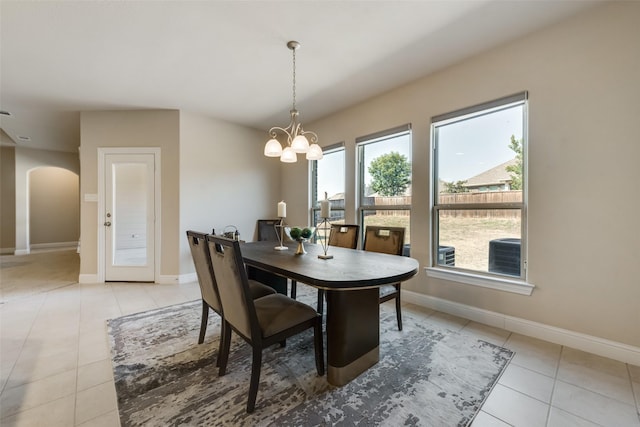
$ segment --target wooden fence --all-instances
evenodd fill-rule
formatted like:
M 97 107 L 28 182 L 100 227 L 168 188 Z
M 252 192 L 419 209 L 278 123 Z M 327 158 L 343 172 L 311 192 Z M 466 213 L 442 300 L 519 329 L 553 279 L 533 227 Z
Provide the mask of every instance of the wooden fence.
M 522 203 L 522 191 L 516 190 L 511 191 L 472 192 L 466 193 L 439 193 L 439 204 L 478 204 L 501 203 Z M 508 218 L 519 219 L 521 215 L 520 209 L 502 209 L 476 210 L 467 209 L 463 210 L 440 210 L 440 216 L 450 218 Z
M 439 204 L 476 204 L 499 203 L 522 203 L 522 191 L 515 190 L 513 191 L 473 192 L 461 193 L 439 193 Z M 441 217 L 485 218 L 490 218 L 494 217 L 503 218 L 520 218 L 520 209 L 492 209 L 490 210 L 451 210 L 441 211 Z M 412 196 L 392 196 L 390 197 L 371 197 L 369 200 L 372 206 L 411 206 L 412 200 Z M 386 216 L 408 216 L 410 211 L 402 210 L 397 211 L 391 210 L 378 210 L 375 215 Z

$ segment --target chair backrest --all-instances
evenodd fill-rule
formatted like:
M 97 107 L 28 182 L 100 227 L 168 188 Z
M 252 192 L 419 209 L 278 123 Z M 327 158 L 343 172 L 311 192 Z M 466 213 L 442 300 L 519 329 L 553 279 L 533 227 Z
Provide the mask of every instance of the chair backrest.
M 354 249 L 357 248 L 360 225 L 336 224 L 332 224 L 328 241 L 328 245 Z
M 186 232 L 201 292 L 202 298 L 205 302 L 217 312 L 221 314 L 221 306 L 215 278 L 212 267 L 205 233 L 190 230 Z
M 366 229 L 363 249 L 366 251 L 370 251 L 395 255 L 402 255 L 403 251 L 405 228 L 401 227 L 367 226 Z
M 275 219 L 269 219 L 265 220 L 257 220 L 258 230 L 258 241 L 273 241 L 275 242 L 280 240 L 276 227 L 279 223 L 279 220 Z
M 208 235 L 207 239 L 211 261 L 216 277 L 220 299 L 224 312 L 224 318 L 239 334 L 250 340 L 259 339 L 260 333 L 254 304 L 250 293 L 247 274 L 240 249 L 240 245 L 238 241 L 233 240 L 218 236 Z

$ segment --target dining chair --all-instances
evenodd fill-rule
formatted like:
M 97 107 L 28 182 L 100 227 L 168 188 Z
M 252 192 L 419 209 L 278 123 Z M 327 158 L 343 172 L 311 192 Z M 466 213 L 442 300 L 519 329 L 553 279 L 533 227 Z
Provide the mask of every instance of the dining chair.
M 209 308 L 216 312 L 222 319 L 223 315 L 222 307 L 219 296 L 218 288 L 210 258 L 209 250 L 206 238 L 207 234 L 190 230 L 186 232 L 191 252 L 201 293 L 202 303 L 202 310 L 201 323 L 198 344 L 203 344 L 208 322 Z M 250 281 L 250 291 L 252 298 L 258 298 L 275 293 L 275 289 L 256 281 Z M 224 335 L 221 329 L 221 339 L 218 354 L 219 356 L 223 347 L 222 338 Z M 221 322 L 221 328 L 224 328 L 224 322 Z
M 257 241 L 281 242 L 280 241 L 279 233 L 284 231 L 282 229 L 278 230 L 280 219 L 257 219 Z M 281 293 L 287 294 L 289 284 L 289 280 L 280 276 L 257 269 L 249 269 L 249 276 L 262 282 L 267 283 L 276 289 Z M 291 289 L 292 290 L 294 299 L 295 299 L 295 284 L 292 284 Z
M 353 224 L 331 224 L 331 228 L 328 243 L 329 246 L 334 246 L 353 249 L 357 249 L 360 226 Z
M 360 226 L 353 224 L 331 224 L 330 234 L 328 240 L 328 245 L 331 246 L 353 249 L 357 249 Z M 325 291 L 321 289 L 318 289 L 317 311 L 322 315 L 323 314 L 323 310 Z
M 314 329 L 315 362 L 318 375 L 324 375 L 323 338 L 321 316 L 312 308 L 281 294 L 272 294 L 255 300 L 250 297 L 247 274 L 241 252 L 239 242 L 218 236 L 207 236 L 210 255 L 219 287 L 219 293 L 224 313 L 223 321 L 225 322 L 223 343 L 226 347 L 222 350 L 219 366 L 219 376 L 225 375 L 230 349 L 231 333 L 232 329 L 252 347 L 252 367 L 246 412 L 250 413 L 254 411 L 260 377 L 263 349 L 277 343 L 283 343 L 286 339 L 310 328 Z
M 257 238 L 258 241 L 270 241 L 279 242 L 279 237 L 278 232 L 276 226 L 279 224 L 280 220 L 276 219 L 258 219 L 257 222 L 257 231 L 258 229 Z
M 369 251 L 397 255 L 403 255 L 405 228 L 401 227 L 367 226 L 365 230 L 363 249 Z M 401 297 L 401 283 L 397 283 L 392 285 L 385 285 L 380 287 L 380 304 L 395 298 L 397 324 L 400 331 L 402 330 Z

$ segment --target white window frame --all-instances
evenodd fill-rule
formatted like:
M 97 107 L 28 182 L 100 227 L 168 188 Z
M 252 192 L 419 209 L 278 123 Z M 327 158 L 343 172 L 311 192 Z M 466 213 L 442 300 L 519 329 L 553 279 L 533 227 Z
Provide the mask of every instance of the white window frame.
M 526 295 L 531 295 L 534 285 L 527 282 L 527 207 L 528 140 L 527 136 L 528 106 L 528 95 L 526 91 L 492 101 L 433 117 L 431 121 L 431 147 L 432 151 L 431 172 L 432 185 L 431 192 L 431 227 L 432 233 L 431 246 L 431 259 L 430 266 L 425 268 L 427 275 L 430 277 Z M 521 203 L 461 204 L 438 204 L 438 195 L 437 132 L 438 127 L 513 107 L 519 105 L 523 105 L 523 140 L 522 144 L 523 156 L 523 194 Z M 519 277 L 495 274 L 488 272 L 466 269 L 438 264 L 439 232 L 438 227 L 440 210 L 467 210 L 470 209 L 484 210 L 489 209 L 519 209 L 521 216 L 521 264 Z
M 364 136 L 356 138 L 356 145 L 358 160 L 358 188 L 358 220 L 362 230 L 360 240 L 362 245 L 364 241 L 364 220 L 365 212 L 369 211 L 390 210 L 388 211 L 399 210 L 409 210 L 409 218 L 411 218 L 411 204 L 397 205 L 369 205 L 364 203 L 365 193 L 365 186 L 364 181 L 365 171 L 364 152 L 366 145 L 376 143 L 405 134 L 412 138 L 412 132 L 411 123 L 403 125 Z M 411 157 L 411 163 L 413 166 L 413 161 Z M 413 179 L 413 170 L 411 178 Z
M 319 203 L 324 197 L 318 194 L 317 183 L 317 174 L 318 160 L 310 161 L 311 164 L 309 169 L 310 173 L 310 205 L 311 203 L 310 212 L 310 221 L 309 223 L 313 225 L 316 219 L 315 217 L 316 213 L 320 211 L 320 207 Z M 327 147 L 323 148 L 323 155 L 329 155 L 341 151 L 344 153 L 346 161 L 346 154 L 344 141 Z M 339 211 L 343 212 L 343 217 L 345 217 L 345 207 L 340 208 L 332 206 L 330 211 Z M 346 165 L 344 165 L 345 174 L 346 172 Z M 346 188 L 342 190 L 346 193 Z M 314 201 L 314 194 L 316 200 Z

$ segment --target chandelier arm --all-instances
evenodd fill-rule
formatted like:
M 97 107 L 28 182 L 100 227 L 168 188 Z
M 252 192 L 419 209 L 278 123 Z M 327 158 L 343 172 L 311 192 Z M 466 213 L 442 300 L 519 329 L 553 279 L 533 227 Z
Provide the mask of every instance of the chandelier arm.
M 306 136 L 305 137 L 308 135 L 310 135 L 309 141 L 312 143 L 316 143 L 318 139 L 318 138 L 317 134 L 311 131 L 305 131 L 301 128 L 300 127 L 301 132 L 298 134 Z
M 269 131 L 270 136 L 275 139 L 277 139 L 278 133 L 279 132 L 287 136 L 287 141 L 288 145 L 291 145 L 292 139 L 292 135 L 289 130 L 290 126 L 286 128 L 279 127 L 275 126 L 277 127 L 272 127 Z

